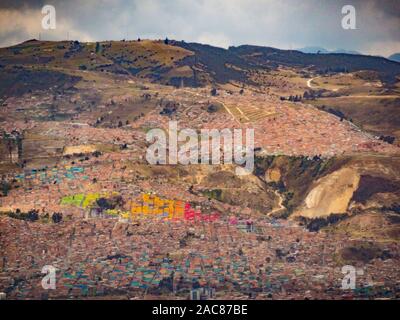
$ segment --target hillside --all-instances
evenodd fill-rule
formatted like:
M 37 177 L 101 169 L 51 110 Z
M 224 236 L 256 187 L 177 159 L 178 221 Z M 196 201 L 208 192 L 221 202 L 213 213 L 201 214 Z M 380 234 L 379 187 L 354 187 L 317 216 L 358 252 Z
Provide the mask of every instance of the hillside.
M 10 65 L 33 66 L 40 68 L 89 70 L 133 75 L 160 83 L 178 86 L 182 84 L 186 86 L 202 86 L 212 84 L 224 84 L 230 82 L 246 83 L 253 85 L 258 85 L 249 79 L 248 73 L 254 70 L 264 70 L 275 69 L 282 66 L 301 70 L 305 68 L 310 72 L 322 73 L 330 71 L 337 72 L 345 71 L 352 72 L 363 70 L 376 71 L 382 81 L 392 83 L 396 82 L 396 76 L 400 74 L 400 64 L 380 57 L 367 56 L 350 54 L 308 54 L 297 51 L 245 45 L 224 49 L 202 44 L 173 41 L 152 41 L 148 40 L 134 41 L 112 41 L 97 43 L 82 43 L 75 41 L 54 42 L 31 40 L 12 47 L 0 49 L 0 64 L 3 68 Z
M 257 172 L 260 178 L 270 186 L 278 188 L 284 199 L 283 203 L 287 211 L 281 211 L 279 215 L 288 216 L 294 220 L 300 221 L 311 230 L 315 231 L 322 230 L 329 232 L 347 233 L 353 237 L 369 236 L 373 238 L 399 240 L 400 232 L 398 221 L 400 192 L 400 159 L 395 157 L 360 155 L 337 157 L 327 160 L 315 158 L 311 159 L 300 157 L 273 156 L 257 158 Z M 371 221 L 371 216 L 378 218 Z
M 382 58 L 341 54 L 308 54 L 263 47 L 243 46 L 224 49 L 202 44 L 168 41 L 109 41 L 97 43 L 32 41 L 0 50 L 0 251 L 4 255 L 0 290 L 12 298 L 36 299 L 45 294 L 51 299 L 123 297 L 128 298 L 187 299 L 195 284 L 212 285 L 216 290 L 216 299 L 248 299 L 257 292 L 257 299 L 309 297 L 335 299 L 349 296 L 338 286 L 343 264 L 362 262 L 370 277 L 386 285 L 374 287 L 376 297 L 386 297 L 389 289 L 395 297 L 399 278 L 400 200 L 399 115 L 400 83 L 396 81 L 400 64 Z M 157 154 L 170 153 L 175 140 L 171 127 L 175 122 L 178 126 L 177 143 L 179 161 L 148 162 L 149 147 L 157 145 L 149 137 L 149 133 L 167 133 L 165 145 L 159 137 Z M 56 290 L 42 291 L 37 281 L 43 265 L 55 265 L 61 278 Z M 211 129 L 212 147 L 209 153 L 204 148 L 209 140 L 203 132 Z M 193 146 L 188 150 L 182 128 L 189 133 Z M 217 145 L 214 132 L 222 132 L 224 145 Z M 240 159 L 246 146 L 246 159 Z M 191 162 L 185 162 L 189 150 Z
M 12 47 L 0 49 L 0 104 L 11 96 L 17 96 L 36 91 L 53 91 L 74 90 L 74 86 L 84 77 L 104 79 L 99 75 L 111 75 L 132 77 L 153 83 L 178 87 L 203 87 L 210 86 L 224 88 L 230 91 L 234 88 L 247 88 L 252 91 L 280 97 L 284 99 L 297 96 L 325 111 L 340 115 L 365 130 L 389 140 L 395 139 L 396 144 L 400 139 L 399 122 L 397 109 L 400 96 L 400 83 L 397 78 L 400 73 L 400 63 L 379 57 L 350 54 L 309 54 L 296 51 L 246 45 L 225 49 L 203 44 L 161 40 L 111 41 L 96 43 L 82 43 L 75 41 L 67 41 L 57 42 L 30 40 Z
M 244 45 L 245 46 L 231 47 L 229 50 L 247 61 L 260 66 L 278 67 L 280 65 L 291 67 L 307 67 L 318 73 L 323 73 L 328 71 L 339 72 L 353 72 L 363 70 L 377 71 L 381 80 L 387 82 L 392 83 L 396 82 L 396 78 L 400 73 L 400 64 L 381 57 L 336 53 L 338 54 L 309 54 L 298 51 L 290 50 L 282 50 L 273 48 Z

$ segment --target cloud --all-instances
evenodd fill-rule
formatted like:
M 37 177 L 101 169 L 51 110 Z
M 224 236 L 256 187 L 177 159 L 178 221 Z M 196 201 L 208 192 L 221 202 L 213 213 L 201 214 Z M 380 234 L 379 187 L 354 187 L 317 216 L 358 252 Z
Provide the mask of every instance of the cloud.
M 229 39 L 224 34 L 212 33 L 202 33 L 201 35 L 197 37 L 196 42 L 208 44 L 214 46 L 225 48 L 227 49 L 230 45 L 231 43 Z
M 163 38 L 167 36 L 172 39 L 201 42 L 226 47 L 230 45 L 251 44 L 289 48 L 318 45 L 331 49 L 341 48 L 373 54 L 388 55 L 399 49 L 400 35 L 400 1 L 396 0 L 307 0 L 303 1 L 291 0 L 200 0 L 88 0 L 84 1 L 74 0 L 67 1 L 51 0 L 45 2 L 54 5 L 57 11 L 57 30 L 50 32 L 43 32 L 43 36 L 55 40 L 65 39 L 67 31 L 75 40 L 104 40 L 128 38 Z M 4 46 L 14 44 L 38 36 L 41 18 L 40 11 L 44 1 L 36 0 L 28 1 L 0 1 L 0 45 Z M 344 30 L 341 26 L 341 7 L 346 4 L 353 4 L 357 12 L 357 30 Z
M 58 19 L 62 22 L 57 24 L 56 30 L 43 30 L 41 24 L 44 15 L 41 14 L 41 10 L 29 9 L 24 10 L 4 9 L 0 11 L 0 46 L 12 45 L 33 38 L 38 38 L 40 33 L 42 38 L 49 40 L 65 40 L 68 34 L 84 41 L 93 41 L 92 37 L 82 29 L 78 28 L 74 22 L 67 19 Z

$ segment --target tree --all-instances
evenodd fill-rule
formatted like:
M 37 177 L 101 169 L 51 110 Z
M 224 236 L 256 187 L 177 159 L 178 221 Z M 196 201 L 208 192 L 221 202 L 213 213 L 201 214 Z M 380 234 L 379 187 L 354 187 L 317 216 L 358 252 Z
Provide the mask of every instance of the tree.
M 167 37 L 164 41 L 164 42 L 167 46 L 169 44 L 169 40 Z
M 391 136 L 387 136 L 381 135 L 379 139 L 390 144 L 393 144 L 395 140 L 395 137 Z
M 97 200 L 96 203 L 102 211 L 107 210 L 114 209 L 113 205 L 112 205 L 108 199 L 105 198 L 101 198 Z
M 215 88 L 214 87 L 211 91 L 211 95 L 213 96 L 217 96 L 218 92 L 217 94 L 217 89 Z
M 1 190 L 3 194 L 3 196 L 7 196 L 9 191 L 11 190 L 11 186 L 8 182 L 4 181 L 1 181 L 0 186 L 1 184 Z
M 61 222 L 63 217 L 61 213 L 53 213 L 52 218 L 53 222 L 55 223 L 59 223 Z
M 7 148 L 8 150 L 10 163 L 12 163 L 12 154 L 13 146 L 13 142 L 10 138 L 7 142 Z
M 96 42 L 96 50 L 95 48 L 96 53 L 99 53 L 100 52 L 101 46 L 99 42 Z
M 27 220 L 33 222 L 39 220 L 39 218 L 38 211 L 36 210 L 31 210 L 28 212 L 27 219 Z
M 207 112 L 212 113 L 213 113 L 217 112 L 220 108 L 221 107 L 217 104 L 213 103 L 214 104 L 210 104 L 207 108 Z

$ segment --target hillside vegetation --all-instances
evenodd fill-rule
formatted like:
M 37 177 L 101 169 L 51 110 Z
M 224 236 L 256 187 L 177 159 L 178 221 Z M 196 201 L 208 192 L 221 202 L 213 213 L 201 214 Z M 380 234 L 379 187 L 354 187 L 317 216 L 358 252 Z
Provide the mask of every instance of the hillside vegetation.
M 262 71 L 276 69 L 280 66 L 299 68 L 308 68 L 311 72 L 322 73 L 330 71 L 337 72 L 353 72 L 361 70 L 369 70 L 377 72 L 381 80 L 390 83 L 396 82 L 396 77 L 400 72 L 400 64 L 380 57 L 345 54 L 308 54 L 297 51 L 254 46 L 242 46 L 225 49 L 202 44 L 171 41 L 152 41 L 148 40 L 134 41 L 111 41 L 96 43 L 81 43 L 77 41 L 68 41 L 56 42 L 31 40 L 12 47 L 0 49 L 0 66 L 13 65 L 68 69 L 94 70 L 102 72 L 107 72 L 130 74 L 149 79 L 153 81 L 171 85 L 200 86 L 233 82 L 256 84 L 249 76 L 249 72 L 256 70 Z

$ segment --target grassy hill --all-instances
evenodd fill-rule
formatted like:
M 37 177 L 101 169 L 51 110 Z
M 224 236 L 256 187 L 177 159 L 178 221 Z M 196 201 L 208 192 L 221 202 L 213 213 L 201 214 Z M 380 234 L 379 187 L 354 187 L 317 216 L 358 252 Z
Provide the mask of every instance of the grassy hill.
M 396 78 L 400 73 L 400 63 L 395 62 L 381 57 L 350 54 L 335 53 L 329 54 L 309 54 L 293 50 L 283 50 L 266 47 L 243 45 L 245 46 L 233 47 L 229 48 L 229 51 L 249 62 L 253 64 L 261 66 L 276 67 L 280 65 L 303 68 L 308 67 L 318 73 L 323 73 L 327 71 L 335 71 L 340 72 L 344 71 L 349 72 L 364 70 L 377 71 L 382 81 L 392 83 L 396 82 Z
M 9 65 L 32 66 L 43 68 L 77 69 L 129 74 L 148 79 L 152 81 L 170 85 L 201 86 L 212 84 L 221 84 L 232 82 L 248 83 L 258 85 L 248 78 L 248 72 L 252 70 L 266 70 L 275 69 L 282 66 L 301 69 L 306 68 L 314 72 L 321 73 L 329 71 L 338 72 L 342 71 L 351 72 L 363 70 L 376 71 L 382 81 L 392 83 L 396 81 L 396 76 L 400 75 L 400 63 L 379 57 L 358 55 L 340 54 L 308 54 L 297 51 L 245 45 L 226 49 L 201 44 L 172 41 L 167 42 L 146 40 L 138 41 L 111 41 L 96 43 L 81 43 L 77 41 L 67 41 L 57 42 L 30 40 L 12 47 L 0 49 L 0 65 L 4 67 Z

